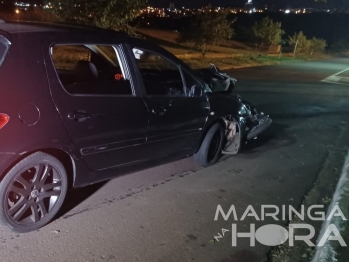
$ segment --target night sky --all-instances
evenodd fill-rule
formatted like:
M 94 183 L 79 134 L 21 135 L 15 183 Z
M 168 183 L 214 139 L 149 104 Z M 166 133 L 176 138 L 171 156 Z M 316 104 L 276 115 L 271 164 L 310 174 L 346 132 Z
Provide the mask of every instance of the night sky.
M 264 6 L 266 3 L 268 6 L 283 7 L 293 8 L 304 7 L 319 7 L 319 8 L 323 7 L 334 8 L 349 7 L 349 0 L 327 0 L 327 4 L 320 3 L 316 3 L 315 0 L 253 0 L 254 5 L 258 7 Z M 165 7 L 169 6 L 169 3 L 172 2 L 178 7 L 183 5 L 188 6 L 201 6 L 206 5 L 210 3 L 215 6 L 243 6 L 248 0 L 148 0 L 149 4 L 159 6 Z
M 260 7 L 266 4 L 269 6 L 282 7 L 294 8 L 303 7 L 311 7 L 340 8 L 342 7 L 349 8 L 349 0 L 327 0 L 327 4 L 320 3 L 316 3 L 315 0 L 253 0 L 253 2 L 256 7 Z M 200 7 L 205 5 L 210 4 L 214 6 L 243 6 L 248 0 L 148 0 L 148 4 L 161 7 L 168 7 L 171 1 L 178 7 L 183 6 L 189 6 Z M 23 0 L 21 1 L 33 3 L 39 3 L 43 0 Z

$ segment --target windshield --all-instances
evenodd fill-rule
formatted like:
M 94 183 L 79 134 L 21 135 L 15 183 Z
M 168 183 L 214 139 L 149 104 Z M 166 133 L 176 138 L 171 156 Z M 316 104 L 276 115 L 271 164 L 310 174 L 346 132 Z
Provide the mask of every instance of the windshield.
M 204 85 L 204 91 L 207 93 L 219 93 L 217 92 L 223 93 L 221 92 L 228 93 L 232 93 L 233 90 L 235 86 L 236 80 L 225 73 L 219 70 L 215 65 L 211 64 L 210 68 L 202 69 L 198 70 L 198 72 L 201 78 L 205 84 Z

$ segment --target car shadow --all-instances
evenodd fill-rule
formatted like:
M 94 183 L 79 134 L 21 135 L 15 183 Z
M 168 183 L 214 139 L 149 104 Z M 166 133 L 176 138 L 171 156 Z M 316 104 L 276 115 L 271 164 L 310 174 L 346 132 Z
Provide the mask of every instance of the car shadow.
M 286 131 L 289 126 L 274 122 L 269 128 L 256 139 L 250 141 L 242 147 L 241 152 L 233 157 L 242 158 L 253 159 L 258 157 L 264 153 L 270 150 L 291 145 L 296 143 L 296 138 L 288 135 Z M 55 219 L 66 218 L 71 217 L 68 213 L 93 195 L 107 184 L 110 180 L 107 181 L 80 188 L 75 188 L 68 190 L 67 195 L 63 204 L 56 216 Z M 135 167 L 131 167 L 116 177 L 124 176 L 141 170 L 145 170 L 151 168 L 177 160 L 179 160 L 184 157 L 179 158 L 175 156 L 171 159 L 159 159 L 148 162 Z M 230 157 L 223 156 L 219 161 L 223 161 Z M 80 213 L 88 210 L 83 210 L 78 212 Z
M 297 139 L 293 136 L 287 133 L 289 126 L 280 123 L 274 122 L 266 131 L 261 134 L 255 139 L 248 141 L 242 148 L 240 153 L 235 157 L 250 158 L 256 158 L 266 152 L 283 147 L 291 146 L 297 142 Z
M 106 180 L 106 181 L 79 188 L 73 188 L 68 191 L 65 199 L 63 204 L 61 208 L 55 217 L 54 221 L 55 220 L 63 218 L 64 219 L 83 212 L 88 211 L 88 209 L 81 210 L 76 213 L 72 214 L 67 214 L 72 210 L 78 206 L 83 202 L 93 195 L 107 184 L 110 180 L 137 172 L 142 171 L 178 160 L 185 158 L 183 157 L 174 156 L 172 157 L 162 158 L 156 159 L 133 166 L 130 166 L 124 169 L 119 172 L 115 171 L 116 175 Z M 127 194 L 117 199 L 117 200 L 126 198 L 130 196 Z
M 78 188 L 73 188 L 69 190 L 68 191 L 66 197 L 62 206 L 57 214 L 55 219 L 64 218 L 64 216 L 87 199 L 93 195 L 99 190 L 106 185 L 109 181 L 106 181 L 98 183 L 89 186 Z

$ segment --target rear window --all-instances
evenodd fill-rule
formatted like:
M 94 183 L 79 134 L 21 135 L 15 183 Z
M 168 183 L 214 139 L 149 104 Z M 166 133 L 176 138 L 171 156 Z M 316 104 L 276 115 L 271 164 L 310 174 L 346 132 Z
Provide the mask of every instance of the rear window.
M 11 43 L 4 37 L 0 35 L 0 67 L 1 67 L 4 61 L 9 48 Z

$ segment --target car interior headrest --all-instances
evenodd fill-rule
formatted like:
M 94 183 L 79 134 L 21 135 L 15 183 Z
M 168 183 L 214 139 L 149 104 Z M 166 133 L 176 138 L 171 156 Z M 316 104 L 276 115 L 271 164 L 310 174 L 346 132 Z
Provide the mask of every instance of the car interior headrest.
M 74 71 L 75 83 L 81 83 L 85 82 L 94 81 L 98 79 L 98 72 L 96 67 L 93 63 L 88 61 L 80 60 L 76 65 Z

